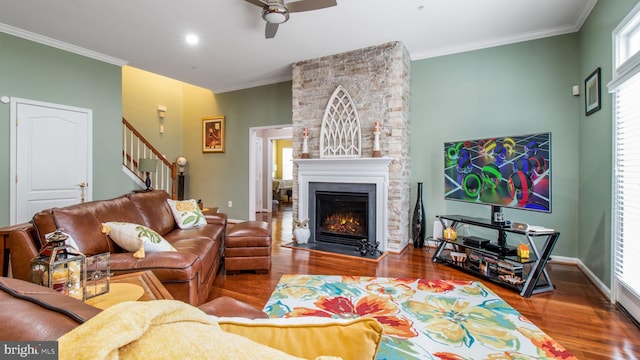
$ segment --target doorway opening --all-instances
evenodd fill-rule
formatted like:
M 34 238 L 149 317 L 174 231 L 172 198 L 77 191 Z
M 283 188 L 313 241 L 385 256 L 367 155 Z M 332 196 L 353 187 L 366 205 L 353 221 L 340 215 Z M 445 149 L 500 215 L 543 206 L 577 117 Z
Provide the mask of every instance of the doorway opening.
M 274 125 L 261 127 L 250 128 L 250 140 L 249 199 L 249 220 L 256 220 L 256 213 L 268 213 L 276 211 L 290 211 L 292 206 L 282 206 L 274 201 L 277 193 L 287 204 L 291 204 L 293 161 L 288 160 L 292 155 L 291 141 L 292 137 L 292 127 L 288 125 Z M 279 151 L 275 145 L 281 142 L 282 146 Z M 287 161 L 282 160 L 283 156 Z
M 273 156 L 272 157 L 272 165 L 273 169 L 271 181 L 272 181 L 272 212 L 280 211 L 282 207 L 288 206 L 290 209 L 293 186 L 293 160 L 292 143 L 291 139 L 273 139 L 271 142 Z

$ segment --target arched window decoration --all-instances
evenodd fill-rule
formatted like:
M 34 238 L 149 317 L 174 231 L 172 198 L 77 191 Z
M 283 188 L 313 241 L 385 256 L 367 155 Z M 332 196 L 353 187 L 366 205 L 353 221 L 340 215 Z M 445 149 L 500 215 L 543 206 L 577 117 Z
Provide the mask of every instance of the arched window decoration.
M 328 102 L 324 113 L 320 137 L 320 158 L 330 158 L 345 157 L 352 158 L 361 156 L 361 138 L 360 123 L 357 111 L 354 102 L 346 90 L 340 84 L 333 93 Z

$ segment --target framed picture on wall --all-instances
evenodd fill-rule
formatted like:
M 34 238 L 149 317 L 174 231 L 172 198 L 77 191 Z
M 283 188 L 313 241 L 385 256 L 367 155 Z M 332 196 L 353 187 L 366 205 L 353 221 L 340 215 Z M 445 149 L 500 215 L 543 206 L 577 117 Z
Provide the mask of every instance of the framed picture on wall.
M 601 109 L 601 70 L 602 69 L 598 68 L 585 79 L 585 112 L 587 116 Z
M 216 116 L 214 117 L 207 117 L 203 118 L 202 129 L 202 149 L 203 153 L 211 152 L 216 154 L 216 152 L 223 153 L 225 149 L 225 134 L 224 130 L 225 124 L 225 116 Z

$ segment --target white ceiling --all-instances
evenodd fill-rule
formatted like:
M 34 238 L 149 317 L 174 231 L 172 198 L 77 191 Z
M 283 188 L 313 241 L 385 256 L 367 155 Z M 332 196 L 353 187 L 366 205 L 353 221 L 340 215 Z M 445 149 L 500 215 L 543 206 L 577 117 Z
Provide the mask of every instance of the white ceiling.
M 337 0 L 337 7 L 292 14 L 288 22 L 281 24 L 275 39 L 265 39 L 261 9 L 242 0 L 189 0 L 177 1 L 155 0 L 91 0 L 0 0 L 0 31 L 58 47 L 119 65 L 125 64 L 210 89 L 218 93 L 289 80 L 291 76 L 291 65 L 296 62 L 394 41 L 402 41 L 414 60 L 562 34 L 578 31 L 598 0 Z M 196 46 L 188 46 L 183 39 L 188 32 L 198 34 L 201 42 Z

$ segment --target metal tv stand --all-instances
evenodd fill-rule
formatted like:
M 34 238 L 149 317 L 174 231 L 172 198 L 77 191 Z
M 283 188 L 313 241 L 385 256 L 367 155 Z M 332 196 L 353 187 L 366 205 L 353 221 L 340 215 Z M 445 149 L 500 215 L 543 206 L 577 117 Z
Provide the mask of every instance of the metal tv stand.
M 518 291 L 521 296 L 526 297 L 542 292 L 553 291 L 555 288 L 545 268 L 546 264 L 561 233 L 554 231 L 523 231 L 514 229 L 504 223 L 495 223 L 488 219 L 468 217 L 457 215 L 438 215 L 437 217 L 445 229 L 451 227 L 457 230 L 458 238 L 454 240 L 441 239 L 432 261 L 446 264 L 512 289 Z M 476 227 L 495 230 L 497 234 L 495 241 L 482 242 L 480 237 L 469 236 L 467 242 L 458 229 L 464 224 Z M 529 247 L 529 258 L 521 258 L 513 253 L 514 247 L 506 243 L 507 234 L 512 234 L 521 239 L 526 239 L 526 243 Z M 533 240 L 542 237 L 546 240 L 539 252 Z

